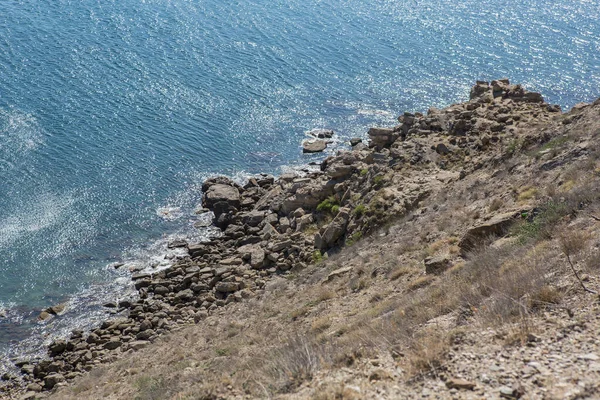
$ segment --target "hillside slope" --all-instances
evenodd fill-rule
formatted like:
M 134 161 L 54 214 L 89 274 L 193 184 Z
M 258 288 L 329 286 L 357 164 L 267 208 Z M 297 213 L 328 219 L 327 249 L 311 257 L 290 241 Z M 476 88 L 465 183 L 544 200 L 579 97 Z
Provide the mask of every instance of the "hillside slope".
M 31 398 L 74 399 L 132 399 L 304 398 L 327 399 L 392 398 L 600 398 L 599 300 L 600 192 L 600 102 L 576 105 L 568 114 L 544 102 L 541 96 L 503 80 L 475 85 L 469 101 L 421 114 L 404 114 L 395 128 L 371 128 L 369 146 L 362 144 L 323 161 L 320 171 L 307 171 L 304 175 L 258 176 L 242 186 L 222 177 L 205 182 L 203 206 L 212 211 L 223 235 L 206 244 L 186 244 L 190 254 L 169 270 L 134 277 L 141 298 L 121 305 L 121 316 L 90 333 L 80 333 L 50 346 L 51 360 L 23 365 L 24 378 L 12 378 L 10 396 Z

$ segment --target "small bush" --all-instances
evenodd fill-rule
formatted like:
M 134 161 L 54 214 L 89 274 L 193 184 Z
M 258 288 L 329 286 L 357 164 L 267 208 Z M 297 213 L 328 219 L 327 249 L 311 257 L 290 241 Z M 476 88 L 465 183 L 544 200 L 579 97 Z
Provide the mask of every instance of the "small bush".
M 315 250 L 312 255 L 312 259 L 314 264 L 319 263 L 323 261 L 324 259 L 324 258 L 320 250 Z
M 368 173 L 368 169 L 364 168 L 366 169 L 361 169 L 360 172 L 360 176 L 363 177 L 367 175 Z
M 355 244 L 356 242 L 362 238 L 362 233 L 361 231 L 357 231 L 347 238 L 346 242 L 346 246 L 351 246 Z
M 375 186 L 379 186 L 383 184 L 385 179 L 383 175 L 378 175 L 373 178 L 373 182 Z
M 535 240 L 548 239 L 553 237 L 556 230 L 556 225 L 565 217 L 571 213 L 570 207 L 565 202 L 551 201 L 541 207 L 537 214 L 532 216 L 528 215 L 523 215 L 525 220 L 521 223 L 516 225 L 512 230 L 512 234 L 516 236 L 521 244 L 531 239 Z
M 365 214 L 366 210 L 366 206 L 363 204 L 358 204 L 353 211 L 353 214 L 357 217 L 359 218 Z
M 339 211 L 339 203 L 337 199 L 332 195 L 327 198 L 320 203 L 317 207 L 317 211 L 331 213 L 333 214 Z

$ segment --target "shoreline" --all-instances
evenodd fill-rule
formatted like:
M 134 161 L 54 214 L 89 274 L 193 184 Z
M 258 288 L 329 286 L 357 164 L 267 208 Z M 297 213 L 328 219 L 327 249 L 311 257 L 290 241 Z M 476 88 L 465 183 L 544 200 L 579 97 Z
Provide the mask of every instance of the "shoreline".
M 432 165 L 442 168 L 459 154 L 458 149 L 509 145 L 503 139 L 514 135 L 504 113 L 496 114 L 496 120 L 479 117 L 472 119 L 477 110 L 505 106 L 512 111 L 525 115 L 534 109 L 536 121 L 549 120 L 560 111 L 560 107 L 548 105 L 539 94 L 526 91 L 502 79 L 491 84 L 480 82 L 471 90 L 471 100 L 441 109 L 430 109 L 427 115 L 406 113 L 399 118 L 400 124 L 392 128 L 373 128 L 369 130 L 370 144 L 357 143 L 351 150 L 327 157 L 321 164 L 320 171 L 308 172 L 304 178 L 287 172 L 276 178 L 269 174 L 252 177 L 243 186 L 225 177 L 209 178 L 202 186 L 202 206 L 215 213 L 215 223 L 223 232 L 222 236 L 202 243 L 177 242 L 175 247 L 187 250 L 188 256 L 180 258 L 171 266 L 157 272 L 135 272 L 130 278 L 140 298 L 118 302 L 115 308 L 126 315 L 103 321 L 99 327 L 88 332 L 76 331 L 70 337 L 57 340 L 48 346 L 49 360 L 31 363 L 19 361 L 15 364 L 23 376 L 5 376 L 9 393 L 27 390 L 30 396 L 58 387 L 103 363 L 114 361 L 120 354 L 133 352 L 148 346 L 160 336 L 187 324 L 199 323 L 219 308 L 251 298 L 263 289 L 270 277 L 292 273 L 336 252 L 390 220 L 407 214 L 433 192 L 430 182 L 411 182 L 408 193 L 385 193 L 378 197 L 379 189 L 385 189 L 386 171 Z M 432 146 L 426 149 L 420 144 L 410 147 L 394 145 L 406 142 L 407 138 L 421 138 Z M 486 130 L 487 138 L 475 143 L 467 139 L 473 129 Z M 471 171 L 448 171 L 447 179 L 454 180 Z M 351 197 L 350 193 L 361 194 L 358 198 Z

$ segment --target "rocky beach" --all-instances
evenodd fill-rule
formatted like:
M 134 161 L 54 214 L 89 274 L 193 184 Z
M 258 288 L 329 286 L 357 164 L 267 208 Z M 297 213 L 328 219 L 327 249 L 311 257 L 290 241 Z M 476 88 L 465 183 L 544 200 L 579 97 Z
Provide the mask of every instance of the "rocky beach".
M 162 270 L 131 273 L 137 296 L 129 300 L 106 299 L 105 306 L 115 314 L 91 331 L 77 331 L 49 345 L 46 359 L 37 360 L 12 360 L 14 367 L 2 377 L 1 396 L 15 399 L 58 398 L 100 398 L 101 374 L 111 374 L 142 353 L 148 358 L 167 341 L 177 348 L 189 339 L 190 328 L 224 365 L 239 359 L 242 377 L 253 359 L 246 351 L 226 352 L 218 341 L 255 332 L 264 321 L 285 335 L 284 345 L 299 341 L 344 349 L 347 362 L 339 362 L 341 355 L 316 357 L 308 372 L 280 368 L 279 380 L 259 384 L 257 378 L 237 381 L 229 370 L 212 371 L 200 381 L 210 387 L 211 396 L 197 398 L 259 398 L 263 397 L 318 398 L 586 398 L 599 394 L 597 365 L 576 370 L 560 362 L 547 365 L 547 356 L 555 351 L 551 330 L 584 335 L 597 325 L 597 303 L 583 303 L 598 290 L 598 270 L 591 264 L 579 275 L 557 267 L 557 260 L 566 255 L 574 271 L 584 268 L 570 257 L 597 250 L 595 207 L 599 206 L 597 165 L 600 103 L 580 104 L 564 114 L 559 106 L 546 103 L 541 95 L 502 79 L 489 82 L 477 81 L 467 101 L 421 113 L 403 113 L 394 127 L 371 127 L 367 144 L 354 139 L 350 150 L 340 150 L 320 162 L 319 170 L 305 169 L 275 177 L 267 174 L 250 176 L 243 185 L 221 175 L 207 179 L 202 186 L 202 212 L 211 213 L 221 233 L 204 242 L 171 241 L 169 247 L 183 250 L 172 266 Z M 388 337 L 369 348 L 366 334 L 395 312 L 406 317 L 400 328 L 407 338 L 449 336 L 452 350 L 445 349 L 415 368 L 415 342 Z M 511 361 L 527 356 L 528 376 L 481 377 L 477 340 L 482 340 Z M 600 354 L 596 338 L 573 350 L 575 364 L 595 363 Z M 175 398 L 186 389 L 174 385 L 157 389 L 158 397 L 118 391 L 104 398 Z M 284 303 L 304 303 L 280 318 L 259 309 L 258 304 L 273 301 L 276 293 Z M 303 147 L 306 153 L 324 151 L 334 132 L 322 131 Z M 584 311 L 595 317 L 578 328 L 555 328 L 550 321 L 577 320 Z M 540 270 L 530 251 L 542 247 L 553 261 L 544 260 L 558 270 Z M 589 247 L 580 248 L 563 237 L 571 231 L 584 232 Z M 502 265 L 488 267 L 501 274 L 492 279 L 474 270 L 497 259 Z M 539 226 L 548 219 L 548 204 L 561 204 L 560 215 L 548 226 Z M 548 324 L 545 330 L 527 330 L 522 337 L 512 331 L 515 326 L 538 326 Z M 469 286 L 451 302 L 443 296 L 459 287 L 458 281 Z M 493 341 L 515 336 L 512 347 L 496 346 Z M 534 380 L 544 368 L 556 382 Z M 502 298 L 510 298 L 518 306 L 499 309 Z M 524 283 L 518 290 L 508 285 L 507 275 Z M 549 230 L 548 235 L 530 236 L 532 228 Z M 221 321 L 237 332 L 231 336 L 222 332 Z M 571 379 L 562 384 L 561 372 L 569 368 Z M 275 363 L 285 355 L 276 352 L 266 358 Z M 246 323 L 234 323 L 248 306 Z M 486 281 L 495 285 L 485 294 L 480 291 Z M 437 299 L 418 305 L 413 302 L 426 298 Z M 81 384 L 94 376 L 98 384 Z M 230 382 L 224 383 L 220 374 L 229 374 Z M 488 320 L 502 318 L 500 327 Z M 184 368 L 199 368 L 198 360 Z M 307 292 L 319 299 L 305 300 Z M 541 352 L 524 355 L 539 346 Z M 61 310 L 49 310 L 59 318 Z M 138 384 L 137 391 L 150 390 Z M 130 372 L 112 376 L 128 377 Z

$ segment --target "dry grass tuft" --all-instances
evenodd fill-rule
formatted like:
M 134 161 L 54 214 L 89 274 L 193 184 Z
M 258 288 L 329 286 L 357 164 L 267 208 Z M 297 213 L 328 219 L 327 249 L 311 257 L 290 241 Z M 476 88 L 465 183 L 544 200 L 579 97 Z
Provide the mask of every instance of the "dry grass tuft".
M 427 286 L 432 283 L 435 279 L 435 276 L 431 275 L 424 275 L 410 282 L 407 288 L 409 291 L 413 291 Z
M 449 349 L 449 341 L 447 336 L 432 332 L 428 332 L 412 342 L 406 355 L 409 367 L 408 372 L 409 376 L 414 379 L 420 378 L 430 374 L 437 374 L 441 367 Z
M 330 361 L 329 357 L 331 354 L 330 349 L 326 349 L 326 345 L 321 345 L 306 337 L 302 336 L 297 336 L 291 338 L 285 345 L 273 351 L 269 356 L 268 371 L 269 376 L 276 385 L 279 392 L 289 392 L 296 388 L 304 382 L 312 379 L 314 375 L 322 366 Z
M 419 268 L 412 266 L 399 266 L 392 270 L 389 274 L 389 279 L 393 281 L 407 275 L 411 275 L 420 272 L 420 268 Z

